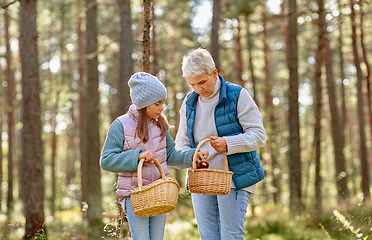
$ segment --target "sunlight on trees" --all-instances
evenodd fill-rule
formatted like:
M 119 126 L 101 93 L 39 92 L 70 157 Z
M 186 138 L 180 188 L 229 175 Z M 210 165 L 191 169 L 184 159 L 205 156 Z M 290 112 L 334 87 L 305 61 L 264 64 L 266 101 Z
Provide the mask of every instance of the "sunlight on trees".
M 267 175 L 251 200 L 247 214 L 246 239 L 290 238 L 297 235 L 299 239 L 320 239 L 329 237 L 333 239 L 372 238 L 370 227 L 371 205 L 364 197 L 372 190 L 365 176 L 363 164 L 367 164 L 371 177 L 372 149 L 371 123 L 369 112 L 371 105 L 367 89 L 368 61 L 372 61 L 371 39 L 372 0 L 351 1 L 345 0 L 297 1 L 297 16 L 291 24 L 297 28 L 297 33 L 289 32 L 289 1 L 265 0 L 251 7 L 245 0 L 221 1 L 217 40 L 212 37 L 213 1 L 155 0 L 150 32 L 151 53 L 149 57 L 150 69 L 165 85 L 168 92 L 164 112 L 170 123 L 177 126 L 179 122 L 179 107 L 191 88 L 182 76 L 181 65 L 182 57 L 200 46 L 210 50 L 214 41 L 218 43 L 219 70 L 227 80 L 244 86 L 255 100 L 261 112 L 267 133 L 267 143 L 259 152 Z M 86 151 L 95 151 L 94 166 L 98 167 L 98 153 L 101 149 L 106 131 L 114 119 L 127 111 L 130 102 L 127 81 L 131 73 L 142 70 L 143 10 L 142 1 L 130 1 L 131 6 L 119 6 L 119 1 L 106 2 L 98 1 L 91 6 L 85 6 L 84 1 L 56 1 L 38 0 L 36 10 L 37 30 L 32 37 L 37 44 L 40 92 L 36 94 L 40 99 L 41 143 L 35 146 L 36 138 L 26 146 L 33 150 L 42 147 L 40 155 L 44 158 L 45 196 L 44 200 L 45 222 L 50 239 L 87 239 L 87 195 Z M 23 160 L 31 156 L 21 154 L 25 149 L 23 132 L 27 123 L 23 122 L 23 111 L 22 102 L 28 94 L 35 94 L 31 87 L 22 90 L 23 70 L 37 61 L 23 54 L 30 50 L 31 40 L 21 48 L 20 7 L 21 1 L 9 1 L 0 2 L 0 147 L 0 190 L 0 236 L 5 239 L 19 239 L 24 235 L 26 220 L 23 207 L 22 187 L 28 187 L 27 183 L 21 184 L 25 175 Z M 178 207 L 169 214 L 164 239 L 175 239 L 180 236 L 190 239 L 199 239 L 190 197 L 183 184 Z M 100 177 L 90 189 L 101 185 L 102 212 L 98 214 L 113 236 L 106 235 L 104 239 L 118 239 L 118 209 L 115 198 L 115 174 L 100 171 Z M 91 37 L 87 38 L 87 11 L 96 8 L 97 30 L 93 35 L 97 37 L 97 49 L 87 52 L 86 45 Z M 97 120 L 94 124 L 97 134 L 88 141 L 86 126 L 86 109 L 97 110 Z M 302 195 L 298 213 L 291 217 L 291 183 L 300 183 L 298 189 Z M 98 84 L 90 88 L 97 91 L 89 97 L 97 97 L 94 106 L 87 106 L 93 102 L 88 100 L 87 76 L 94 73 Z M 300 179 L 294 180 L 289 163 L 299 159 L 301 164 Z M 299 138 L 291 143 L 299 145 L 299 156 L 293 157 L 290 143 L 298 129 Z M 365 162 L 360 161 L 360 142 L 363 138 L 360 131 L 365 132 Z M 184 183 L 185 170 L 171 169 L 171 174 Z M 317 213 L 317 191 L 321 193 L 322 214 Z M 14 193 L 14 208 L 8 208 L 8 196 Z M 335 163 L 344 157 L 345 167 L 337 168 Z M 321 93 L 317 96 L 316 77 L 320 82 Z M 290 73 L 289 63 L 297 63 L 297 68 Z M 298 103 L 298 114 L 288 116 L 295 107 Z M 357 52 L 360 59 L 359 64 L 352 61 Z M 12 87 L 15 91 L 11 100 L 7 98 Z M 298 81 L 298 86 L 288 90 L 293 81 Z M 8 190 L 12 171 L 14 183 Z M 96 65 L 87 67 L 87 62 L 96 61 Z M 297 118 L 299 127 L 291 130 Z M 340 191 L 339 181 L 348 193 Z M 297 44 L 298 52 L 288 49 Z M 14 126 L 7 121 L 14 115 Z M 316 181 L 321 181 L 320 189 L 316 189 Z M 351 14 L 355 14 L 355 24 L 352 23 Z M 355 36 L 352 35 L 352 26 L 356 27 Z M 9 24 L 7 28 L 5 15 L 9 17 Z M 30 116 L 35 116 L 36 111 L 29 111 Z M 27 103 L 36 103 L 32 97 Z M 357 49 L 353 52 L 353 39 Z M 293 41 L 288 43 L 289 33 Z M 6 30 L 10 32 L 6 41 Z M 334 147 L 339 140 L 339 148 Z M 361 58 L 364 52 L 366 61 Z M 173 137 L 176 130 L 171 129 Z M 319 59 L 319 48 L 322 52 Z

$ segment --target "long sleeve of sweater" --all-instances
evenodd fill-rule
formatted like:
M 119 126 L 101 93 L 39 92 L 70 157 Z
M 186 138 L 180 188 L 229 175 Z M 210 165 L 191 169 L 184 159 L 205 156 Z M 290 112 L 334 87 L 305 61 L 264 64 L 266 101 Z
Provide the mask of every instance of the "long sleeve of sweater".
M 175 146 L 176 145 L 171 136 L 169 131 L 168 129 L 167 136 L 167 162 L 169 166 L 172 166 L 180 169 L 187 168 L 192 166 L 192 158 L 194 151 L 195 153 L 195 148 L 186 150 L 176 149 Z
M 245 89 L 242 89 L 240 93 L 237 108 L 239 122 L 243 129 L 243 133 L 238 135 L 230 136 L 224 136 L 228 147 L 227 155 L 242 152 L 246 152 L 256 150 L 265 144 L 266 140 L 266 132 L 263 126 L 262 119 L 261 115 L 257 106 L 249 94 Z
M 143 150 L 142 148 L 138 148 L 130 150 L 123 151 L 124 143 L 124 130 L 122 125 L 119 120 L 115 120 L 110 127 L 108 131 L 106 139 L 102 151 L 100 161 L 100 165 L 102 169 L 108 171 L 117 173 L 121 172 L 132 171 L 137 171 L 138 160 L 138 156 Z M 167 160 L 168 166 L 173 166 L 179 168 L 186 168 L 192 166 L 192 156 L 195 150 L 196 149 L 191 149 L 187 151 L 177 150 L 175 148 L 175 144 L 168 129 L 166 137 Z
M 126 151 L 123 151 L 124 143 L 124 130 L 122 125 L 119 120 L 115 120 L 111 125 L 108 131 L 104 145 L 102 151 L 100 161 L 100 165 L 102 169 L 108 171 L 117 173 L 122 172 L 133 171 L 137 171 L 138 161 L 138 157 L 139 153 L 143 151 L 142 148 L 138 148 Z

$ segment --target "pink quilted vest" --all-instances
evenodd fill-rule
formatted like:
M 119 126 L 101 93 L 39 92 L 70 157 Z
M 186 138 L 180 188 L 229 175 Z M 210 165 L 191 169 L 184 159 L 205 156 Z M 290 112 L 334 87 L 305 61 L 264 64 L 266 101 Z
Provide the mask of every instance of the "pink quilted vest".
M 163 168 L 166 177 L 169 177 L 169 173 L 166 158 L 166 136 L 162 140 L 160 128 L 155 125 L 155 120 L 149 120 L 148 124 L 149 130 L 149 142 L 144 143 L 137 137 L 135 135 L 137 124 L 138 112 L 134 105 L 131 105 L 127 114 L 118 117 L 124 128 L 124 151 L 141 147 L 144 151 L 149 150 L 152 152 Z M 126 196 L 130 196 L 130 190 L 138 186 L 137 170 L 136 171 L 128 172 L 119 173 L 118 176 L 116 196 L 118 203 L 121 203 Z M 159 170 L 155 164 L 145 162 L 142 169 L 142 182 L 143 186 L 147 185 L 161 178 L 161 175 Z

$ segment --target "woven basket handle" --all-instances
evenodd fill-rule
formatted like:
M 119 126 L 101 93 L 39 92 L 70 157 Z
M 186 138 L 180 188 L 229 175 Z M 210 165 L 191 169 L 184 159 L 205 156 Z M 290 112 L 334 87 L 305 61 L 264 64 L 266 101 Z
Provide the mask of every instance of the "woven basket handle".
M 193 162 L 192 169 L 196 169 L 196 161 L 198 157 L 197 154 L 199 152 L 200 148 L 205 142 L 212 141 L 212 140 L 213 139 L 207 138 L 205 139 L 199 143 L 194 153 L 193 158 Z M 226 154 L 226 152 L 222 152 L 222 153 L 224 157 L 225 172 L 226 171 L 228 171 L 228 162 Z
M 142 158 L 139 163 L 138 168 L 138 187 L 142 187 L 142 170 L 143 164 L 145 159 L 143 158 Z M 165 175 L 164 171 L 159 162 L 155 159 L 153 159 L 154 162 L 158 168 L 161 174 L 161 176 L 164 180 L 165 179 Z

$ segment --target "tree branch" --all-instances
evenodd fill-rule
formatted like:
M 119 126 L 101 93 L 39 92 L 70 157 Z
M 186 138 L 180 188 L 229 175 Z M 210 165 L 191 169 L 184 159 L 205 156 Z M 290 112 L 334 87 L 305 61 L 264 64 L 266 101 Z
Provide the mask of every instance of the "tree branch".
M 7 4 L 3 6 L 0 7 L 4 9 L 5 9 L 9 7 L 10 5 L 15 4 L 15 3 L 21 1 L 19 0 L 14 0 L 14 1 Z

